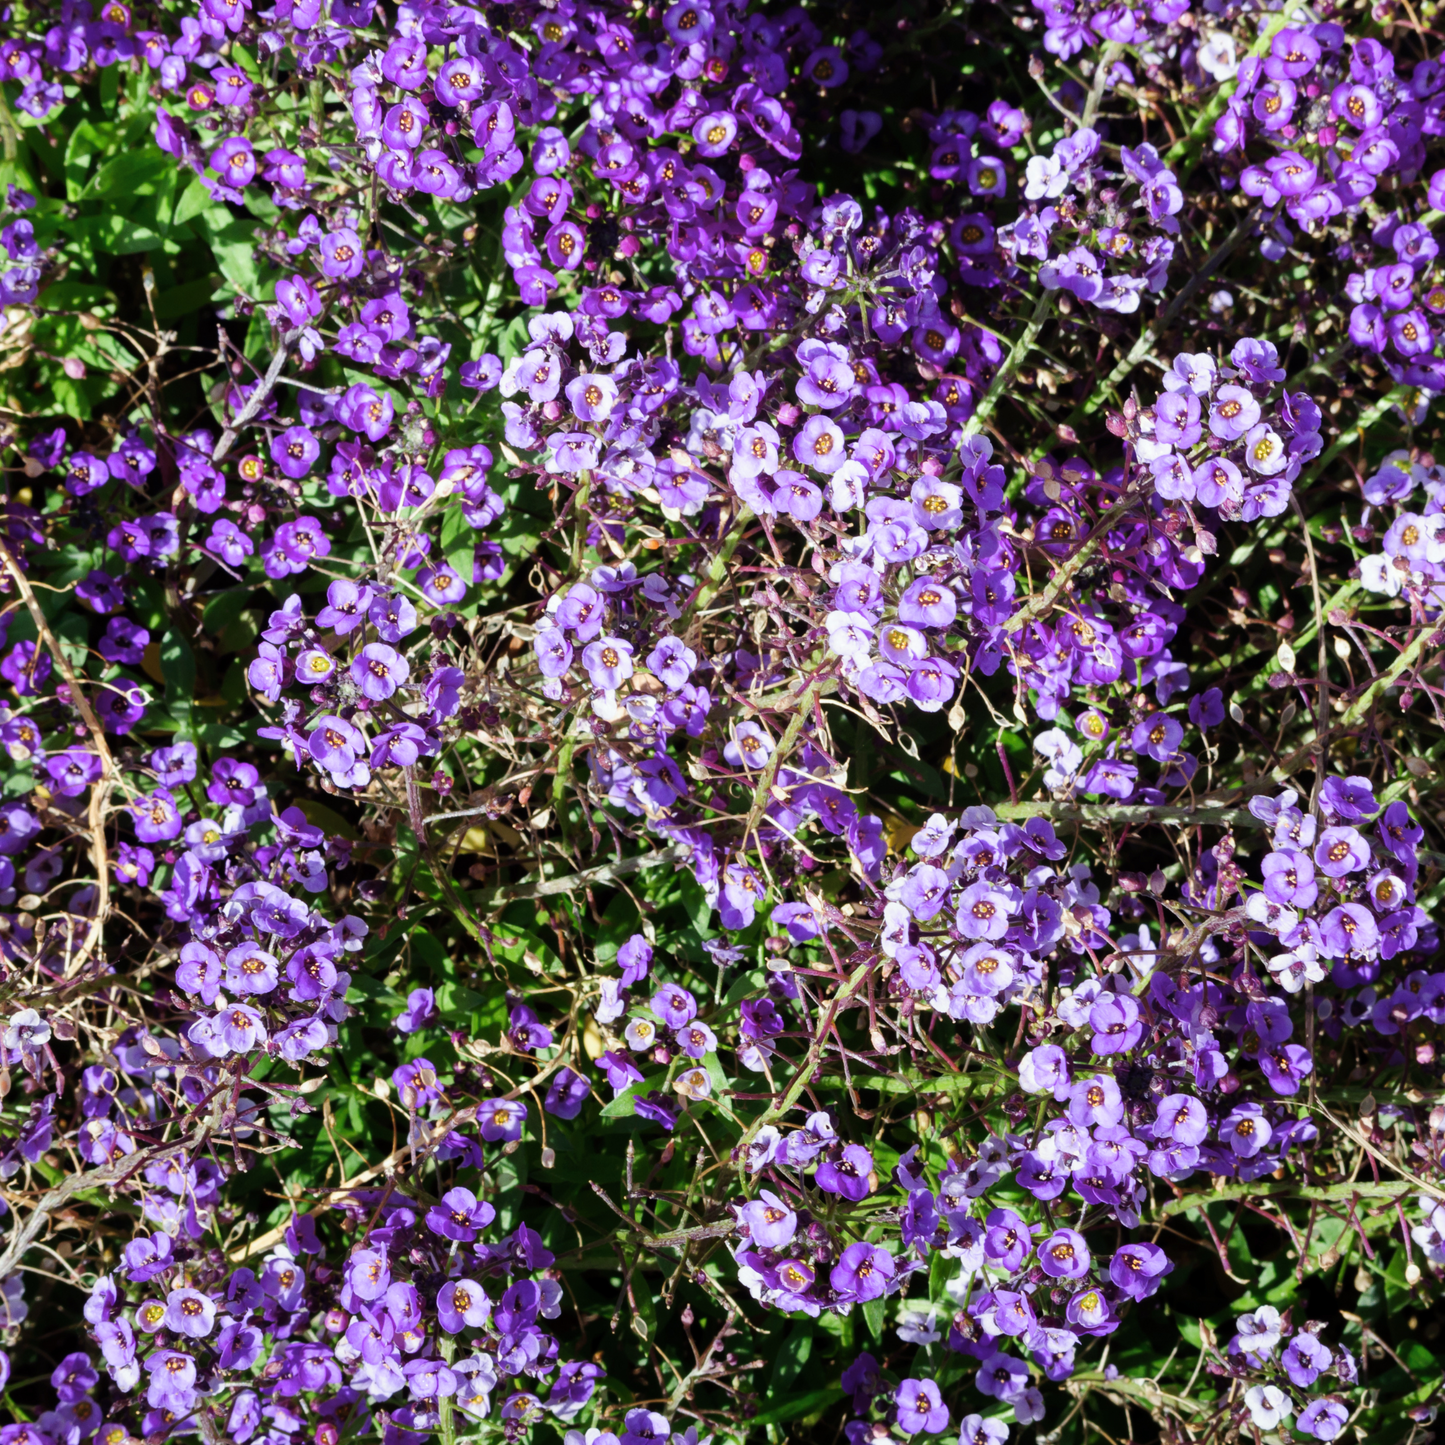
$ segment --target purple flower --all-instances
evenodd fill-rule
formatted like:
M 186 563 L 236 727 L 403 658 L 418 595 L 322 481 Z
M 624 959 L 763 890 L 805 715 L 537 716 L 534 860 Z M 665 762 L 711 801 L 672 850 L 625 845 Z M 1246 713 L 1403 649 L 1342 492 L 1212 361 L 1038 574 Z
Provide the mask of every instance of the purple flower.
M 624 1418 L 624 1431 L 621 1437 L 621 1445 L 659 1445 L 671 1435 L 671 1426 L 664 1415 L 641 1408 L 628 1410 Z
M 1010 907 L 1008 898 L 988 883 L 979 881 L 966 888 L 961 895 L 956 914 L 956 921 L 960 932 L 968 938 L 992 941 L 1002 938 L 1008 929 Z
M 1125 802 L 1135 791 L 1139 770 L 1132 764 L 1102 757 L 1093 766 L 1081 785 L 1084 792 L 1092 795 L 1112 797 Z
M 1090 1011 L 1089 1022 L 1094 1031 L 1091 1046 L 1094 1054 L 1103 1055 L 1126 1052 L 1135 1047 L 1144 1034 L 1144 1026 L 1138 1003 L 1130 996 L 1104 993 L 1095 1001 Z
M 1018 1271 L 1032 1250 L 1032 1238 L 1030 1228 L 1023 1219 L 1010 1208 L 996 1208 L 989 1213 L 985 1221 L 984 1252 L 988 1258 L 1010 1273 Z
M 1199 397 L 1191 390 L 1166 391 L 1155 403 L 1155 438 L 1161 443 L 1186 448 L 1195 445 L 1201 438 L 1200 418 L 1201 410 Z M 1211 431 L 1214 431 L 1214 418 L 1211 414 Z
M 615 689 L 633 675 L 632 645 L 620 638 L 607 635 L 591 643 L 583 650 L 582 660 L 593 686 L 605 690 Z
M 847 1247 L 831 1270 L 830 1281 L 833 1289 L 840 1298 L 862 1302 L 881 1297 L 885 1292 L 895 1272 L 895 1259 L 886 1251 L 862 1240 Z
M 913 867 L 897 887 L 896 897 L 916 920 L 926 921 L 936 916 L 947 900 L 951 885 L 948 875 L 941 869 L 929 864 L 919 864 Z M 895 896 L 891 889 L 889 897 Z
M 478 1199 L 470 1190 L 457 1186 L 441 1196 L 440 1202 L 429 1210 L 424 1221 L 428 1229 L 434 1234 L 464 1243 L 470 1243 L 496 1218 L 492 1205 Z
M 78 797 L 100 778 L 102 771 L 101 760 L 94 754 L 81 749 L 69 749 L 64 751 L 50 754 L 45 758 L 45 768 L 51 782 L 52 790 L 66 797 Z
M 492 390 L 500 383 L 502 372 L 502 366 L 499 357 L 487 352 L 479 359 L 467 362 L 461 366 L 459 378 L 461 385 L 467 389 L 483 392 Z
M 678 1117 L 676 1111 L 666 1100 L 660 1091 L 654 1091 L 635 1097 L 634 1106 L 636 1114 L 670 1131 L 675 1129 Z
M 194 1361 L 187 1355 L 164 1348 L 152 1354 L 144 1363 L 151 1377 L 147 1392 L 147 1401 L 155 1409 L 169 1410 L 176 1414 L 189 1414 L 195 1398 L 193 1390 L 197 1377 Z
M 1246 461 L 1251 470 L 1267 477 L 1276 475 L 1283 471 L 1288 462 L 1288 455 L 1283 442 L 1276 432 L 1266 423 L 1260 422 L 1250 429 L 1244 439 Z
M 856 384 L 852 368 L 842 347 L 814 344 L 815 349 L 805 357 L 803 347 L 799 347 L 799 360 L 805 362 L 805 369 L 796 384 L 795 390 L 800 402 L 832 411 L 847 404 L 855 392 Z M 806 463 L 811 460 L 795 450 L 795 454 Z
M 1236 343 L 1230 354 L 1230 361 L 1244 373 L 1252 384 L 1263 385 L 1284 380 L 1286 372 L 1279 366 L 1277 349 L 1272 342 L 1247 337 Z
M 306 476 L 311 470 L 320 454 L 320 446 L 315 436 L 305 426 L 293 426 L 273 438 L 270 447 L 271 456 L 280 470 L 288 477 L 298 479 Z
M 98 489 L 108 481 L 110 474 L 106 463 L 88 452 L 80 452 L 73 455 L 68 463 L 66 483 L 66 490 L 76 497 L 84 496 Z
M 1020 1396 L 1029 1382 L 1029 1367 L 1018 1359 L 1000 1351 L 986 1359 L 976 1376 L 975 1383 L 981 1393 L 1011 1403 Z
M 423 1029 L 438 1017 L 436 1010 L 436 997 L 430 988 L 414 988 L 406 997 L 406 1007 L 396 1017 L 396 1026 L 400 1033 L 414 1033 L 419 1029 Z
M 1109 1276 L 1114 1285 L 1129 1298 L 1137 1301 L 1148 1297 L 1156 1291 L 1163 1276 L 1172 1271 L 1173 1265 L 1162 1248 L 1148 1243 L 1130 1243 L 1122 1246 L 1115 1253 L 1110 1263 Z
M 1330 1349 L 1322 1344 L 1316 1335 L 1302 1329 L 1290 1342 L 1282 1353 L 1281 1361 L 1293 1384 L 1299 1389 L 1307 1389 L 1315 1383 L 1316 1379 L 1330 1367 L 1333 1358 Z
M 382 642 L 366 644 L 350 665 L 349 674 L 364 696 L 376 701 L 384 700 L 394 695 L 399 687 L 408 680 L 410 669 L 406 658 Z
M 1331 878 L 1342 878 L 1351 873 L 1366 869 L 1370 863 L 1370 851 L 1368 842 L 1355 828 L 1348 826 L 1337 826 L 1323 829 L 1313 851 L 1314 861 L 1320 872 Z
M 277 959 L 269 953 L 264 952 L 251 943 L 244 943 L 227 951 L 222 982 L 224 988 L 232 993 L 250 996 L 264 995 L 274 990 L 279 980 Z
M 670 1029 L 681 1029 L 697 1016 L 697 1002 L 689 990 L 676 985 L 666 985 L 655 993 L 651 1001 L 652 1010 Z
M 1400 863 L 1408 865 L 1415 861 L 1415 850 L 1423 837 L 1423 829 L 1411 819 L 1407 805 L 1403 802 L 1394 802 L 1387 807 L 1377 823 L 1377 834 L 1385 847 Z
M 1019 1086 L 1030 1094 L 1050 1092 L 1058 1102 L 1068 1097 L 1069 1061 L 1064 1051 L 1056 1045 L 1041 1045 L 1025 1054 L 1019 1065 Z
M 692 136 L 697 145 L 697 153 L 709 159 L 720 157 L 726 153 L 737 134 L 737 121 L 730 112 L 720 111 L 701 116 L 692 127 Z
M 509 1142 L 520 1138 L 528 1112 L 526 1106 L 518 1101 L 491 1099 L 483 1102 L 478 1108 L 478 1118 L 483 1138 L 491 1142 Z
M 871 1192 L 870 1176 L 875 1165 L 870 1152 L 858 1145 L 847 1145 L 836 1160 L 824 1160 L 817 1168 L 815 1180 L 818 1187 L 828 1193 L 836 1194 L 852 1202 L 860 1201 Z M 864 1294 L 861 1298 L 872 1298 Z
M 930 1380 L 920 1381 L 909 1377 L 900 1384 L 896 1396 L 898 1427 L 908 1436 L 921 1432 L 938 1433 L 948 1428 L 950 1416 L 947 1406 L 943 1403 L 937 1385 Z
M 1237 1106 L 1219 1126 L 1219 1137 L 1240 1159 L 1252 1159 L 1267 1145 L 1272 1135 L 1272 1128 L 1258 1104 L 1245 1103 Z
M 411 1398 L 417 1400 L 431 1400 L 455 1394 L 460 1386 L 457 1376 L 439 1360 L 419 1359 L 408 1362 L 403 1368 Z
M 1262 864 L 1264 895 L 1276 904 L 1298 909 L 1306 908 L 1316 900 L 1318 892 L 1313 861 L 1307 853 L 1287 849 L 1267 854 Z
M 792 454 L 802 465 L 811 467 L 826 474 L 834 473 L 847 460 L 844 435 L 835 423 L 826 415 L 816 414 L 807 419 L 791 443 Z
M 248 185 L 255 176 L 257 169 L 256 158 L 250 142 L 243 137 L 232 136 L 222 141 L 211 154 L 209 166 L 225 185 L 238 188 Z
M 1355 776 L 1344 778 L 1332 776 L 1325 781 L 1321 790 L 1320 803 L 1325 810 L 1347 823 L 1354 823 L 1377 812 L 1378 808 L 1371 783 L 1367 778 Z
M 675 691 L 683 687 L 698 665 L 697 655 L 679 639 L 672 636 L 664 636 L 647 657 L 647 666 L 668 688 Z
M 360 1300 L 369 1301 L 380 1299 L 390 1286 L 391 1278 L 387 1256 L 384 1249 L 364 1248 L 353 1252 L 345 1266 L 345 1277 L 347 1285 Z
M 366 752 L 365 736 L 355 726 L 337 716 L 327 715 L 318 719 L 307 740 L 308 749 L 312 757 L 324 770 L 334 773 L 347 773 Z
M 1137 724 L 1131 736 L 1131 744 L 1136 752 L 1145 753 L 1156 761 L 1165 762 L 1174 757 L 1183 738 L 1183 728 L 1175 718 L 1162 714 L 1154 714 Z
M 1281 1096 L 1293 1096 L 1299 1092 L 1301 1081 L 1313 1071 L 1313 1059 L 1304 1047 L 1288 1043 L 1276 1043 L 1264 1047 L 1259 1056 L 1260 1067 L 1273 1092 Z
M 1038 1261 L 1046 1275 L 1054 1278 L 1077 1279 L 1087 1274 L 1091 1261 L 1091 1255 L 1083 1236 L 1074 1230 L 1062 1227 L 1055 1230 L 1038 1248 Z
M 359 383 L 350 387 L 343 395 L 337 407 L 337 415 L 346 426 L 363 433 L 372 441 L 380 441 L 390 429 L 395 408 L 389 396 L 379 396 L 369 387 Z
M 1108 1301 L 1100 1290 L 1090 1288 L 1080 1291 L 1069 1300 L 1065 1310 L 1065 1316 L 1068 1322 L 1087 1335 L 1109 1333 L 1117 1323 L 1112 1314 Z
M 214 1326 L 217 1308 L 214 1300 L 197 1290 L 183 1287 L 168 1292 L 164 1320 L 167 1329 L 195 1340 L 208 1336 Z
M 1122 1097 L 1118 1084 L 1110 1076 L 1099 1074 L 1090 1079 L 1081 1080 L 1072 1086 L 1069 1095 L 1068 1117 L 1076 1125 L 1093 1127 L 1099 1125 L 1111 1126 L 1120 1123 L 1123 1117 Z
M 923 627 L 943 628 L 952 623 L 957 613 L 957 600 L 950 587 L 925 576 L 914 581 L 903 594 L 898 605 L 898 618 L 903 622 Z
M 971 193 L 976 196 L 1003 196 L 1007 190 L 1007 174 L 1003 162 L 992 156 L 980 156 L 971 161 L 968 168 L 967 181 Z
M 1337 906 L 1319 921 L 1319 951 L 1329 958 L 1345 958 L 1351 956 L 1372 957 L 1378 949 L 1380 942 L 1379 929 L 1373 916 L 1363 905 L 1351 903 Z
M 1008 1434 L 1008 1427 L 1001 1421 L 994 1419 L 987 1419 L 977 1414 L 968 1414 L 960 1421 L 959 1445 L 1006 1445 Z
M 751 768 L 761 768 L 766 764 L 773 751 L 773 741 L 760 724 L 749 720 L 736 725 L 732 739 L 724 749 L 724 758 L 733 765 Z
M 1208 1115 L 1202 1103 L 1192 1096 L 1176 1093 L 1167 1095 L 1159 1101 L 1153 1129 L 1155 1138 L 1187 1145 L 1197 1145 L 1203 1142 L 1209 1131 Z
M 739 1220 L 745 1225 L 754 1244 L 764 1249 L 781 1249 L 791 1241 L 798 1227 L 798 1216 L 771 1191 L 763 1190 L 759 1199 L 751 1201 L 739 1210 Z
M 323 274 L 334 279 L 348 279 L 359 275 L 365 263 L 365 250 L 357 233 L 349 229 L 342 229 L 336 232 L 323 235 L 319 244 Z
M 1350 1417 L 1350 1409 L 1340 1400 L 1330 1395 L 1310 1402 L 1299 1414 L 1296 1420 L 1296 1428 L 1302 1433 L 1322 1442 L 1332 1441 L 1341 1435 Z
M 437 1294 L 437 1314 L 439 1323 L 450 1333 L 458 1333 L 465 1327 L 477 1329 L 486 1325 L 491 1312 L 491 1301 L 480 1285 L 469 1279 L 448 1280 Z
M 546 628 L 538 631 L 534 636 L 533 645 L 538 661 L 539 670 L 545 678 L 559 678 L 566 674 L 573 660 L 574 650 L 564 633 L 559 628 Z
M 554 1075 L 544 1099 L 543 1106 L 547 1113 L 564 1120 L 576 1119 L 592 1089 L 590 1081 L 569 1067 L 563 1067 Z

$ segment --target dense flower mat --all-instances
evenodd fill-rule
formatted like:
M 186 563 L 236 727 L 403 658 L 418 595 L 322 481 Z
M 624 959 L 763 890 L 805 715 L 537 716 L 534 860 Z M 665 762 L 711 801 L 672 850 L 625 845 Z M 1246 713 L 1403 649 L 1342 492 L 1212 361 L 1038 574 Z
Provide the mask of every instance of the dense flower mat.
M 1205 0 L 816 3 L 348 0 L 18 0 L 0 18 L 0 425 L 5 491 L 0 550 L 0 987 L 1 1445 L 494 1440 L 630 1445 L 954 1438 L 961 1444 L 1343 1440 L 1428 1445 L 1440 1391 L 1445 1264 L 1442 694 L 1445 474 L 1434 453 L 1445 382 L 1445 70 L 1436 4 Z

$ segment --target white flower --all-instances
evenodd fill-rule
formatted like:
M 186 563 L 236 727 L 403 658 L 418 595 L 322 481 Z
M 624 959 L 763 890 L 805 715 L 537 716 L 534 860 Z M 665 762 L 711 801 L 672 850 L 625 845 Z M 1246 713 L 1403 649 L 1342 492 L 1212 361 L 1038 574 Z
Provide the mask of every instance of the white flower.
M 921 1346 L 932 1345 L 942 1338 L 941 1332 L 934 1325 L 937 1309 L 926 1302 L 903 1301 L 899 1304 L 897 1328 L 898 1336 L 909 1343 Z
M 1200 46 L 1196 54 L 1196 61 L 1200 70 L 1222 83 L 1232 78 L 1237 74 L 1239 66 L 1235 41 L 1230 35 L 1220 32 L 1211 32 Z
M 1268 1354 L 1279 1341 L 1281 1336 L 1279 1311 L 1269 1306 L 1261 1306 L 1257 1311 L 1241 1315 L 1236 1323 L 1239 1346 L 1244 1352 Z M 1255 1124 L 1257 1129 L 1260 1121 L 1256 1119 Z
M 1393 564 L 1393 560 L 1381 554 L 1365 557 L 1360 563 L 1361 583 L 1367 590 L 1390 597 L 1398 596 L 1403 589 L 1404 576 Z
M 1034 155 L 1028 162 L 1026 168 L 1025 198 L 1031 200 L 1057 197 L 1067 189 L 1071 177 L 1057 157 Z
M 828 631 L 829 650 L 839 657 L 857 660 L 861 664 L 867 660 L 871 653 L 874 640 L 873 629 L 864 615 L 833 610 L 825 619 L 825 625 Z
M 1293 1414 L 1289 1399 L 1281 1389 L 1273 1385 L 1255 1385 L 1246 1391 L 1244 1398 L 1255 1426 L 1265 1430 L 1272 1429 L 1282 1421 L 1289 1418 Z
M 19 1011 L 12 1016 L 3 1034 L 3 1043 L 6 1048 L 27 1050 L 44 1045 L 51 1037 L 51 1028 L 36 1010 L 28 1008 Z
M 1297 950 L 1276 957 L 1267 961 L 1267 967 L 1281 987 L 1291 994 L 1299 992 L 1305 982 L 1317 983 L 1324 979 L 1325 971 L 1318 961 L 1317 950 L 1311 944 L 1302 944 Z
M 1056 728 L 1048 730 L 1036 737 L 1033 742 L 1034 750 L 1051 764 L 1044 774 L 1044 785 L 1052 790 L 1064 788 L 1076 773 L 1083 760 L 1083 754 L 1077 745 L 1061 730 Z

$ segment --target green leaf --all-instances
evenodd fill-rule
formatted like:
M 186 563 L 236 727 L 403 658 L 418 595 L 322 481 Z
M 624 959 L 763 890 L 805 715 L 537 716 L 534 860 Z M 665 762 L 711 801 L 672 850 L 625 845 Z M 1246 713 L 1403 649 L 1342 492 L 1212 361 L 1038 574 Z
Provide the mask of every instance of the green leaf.
M 128 197 L 153 193 L 168 186 L 176 173 L 174 162 L 153 146 L 115 156 L 101 165 L 85 188 L 85 196 L 111 196 Z
M 100 218 L 96 232 L 97 242 L 103 250 L 113 255 L 142 253 L 158 249 L 164 245 L 164 239 L 158 232 L 136 220 L 113 213 Z
M 173 218 L 173 225 L 180 225 L 210 210 L 214 204 L 210 194 L 198 176 L 192 180 L 178 200 Z
M 221 285 L 221 277 L 212 274 L 175 286 L 170 286 L 158 289 L 155 298 L 156 317 L 163 320 L 192 315 L 208 304 Z
M 864 1303 L 861 1311 L 866 1325 L 871 1335 L 881 1343 L 884 1337 L 885 1297 L 880 1296 Z
M 635 1112 L 635 1102 L 638 1092 L 646 1092 L 644 1083 L 634 1084 L 603 1107 L 601 1117 L 605 1119 L 615 1119 L 634 1116 Z
M 217 267 L 225 279 L 248 295 L 256 296 L 260 288 L 259 272 L 254 253 L 255 221 L 230 219 L 230 213 L 223 208 L 216 207 L 196 217 L 193 224 L 200 229 L 209 242 Z
M 470 580 L 474 551 L 478 534 L 462 513 L 460 506 L 449 509 L 444 517 L 441 536 L 441 547 L 447 562 L 466 580 Z
M 207 597 L 203 609 L 203 627 L 206 632 L 213 635 L 221 632 L 242 613 L 250 599 L 250 588 L 241 587 L 231 587 Z
M 113 144 L 115 127 L 109 124 L 98 127 L 88 121 L 81 121 L 72 128 L 66 144 L 64 162 L 67 196 L 72 201 L 80 199 L 91 177 L 95 173 L 97 158 L 105 153 Z
M 469 1014 L 485 1001 L 483 995 L 459 983 L 447 982 L 436 990 L 436 1002 L 443 1017 L 456 1017 Z
M 162 672 L 165 679 L 165 701 L 167 712 L 176 721 L 179 735 L 189 736 L 192 730 L 191 711 L 195 690 L 195 660 L 189 645 L 183 635 L 173 627 L 165 635 L 161 643 L 161 658 Z
M 770 1399 L 787 1391 L 798 1378 L 812 1356 L 815 1337 L 813 1321 L 805 1319 L 794 1325 L 779 1348 L 770 1377 L 768 1393 Z
M 730 1090 L 733 1081 L 726 1074 L 721 1065 L 715 1052 L 709 1052 L 704 1056 L 702 1063 L 708 1072 L 712 1086 L 714 1096 L 724 1095 Z
M 749 1424 L 755 1427 L 783 1423 L 820 1413 L 845 1397 L 841 1386 L 831 1386 L 790 1397 L 753 1417 Z

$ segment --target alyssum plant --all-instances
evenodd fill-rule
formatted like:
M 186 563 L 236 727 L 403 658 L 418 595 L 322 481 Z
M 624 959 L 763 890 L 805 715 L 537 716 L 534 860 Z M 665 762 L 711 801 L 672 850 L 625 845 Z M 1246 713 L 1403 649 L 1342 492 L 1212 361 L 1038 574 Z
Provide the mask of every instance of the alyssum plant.
M 505 4 L 66 0 L 9 9 L 0 39 L 4 468 L 0 980 L 7 1445 L 510 1439 L 566 1432 L 569 1445 L 807 1437 L 1224 1441 L 1432 1439 L 1445 1233 L 1439 936 L 1445 477 L 1431 451 L 1445 375 L 1445 78 L 1434 6 L 1076 1 L 871 7 L 517 0 Z

